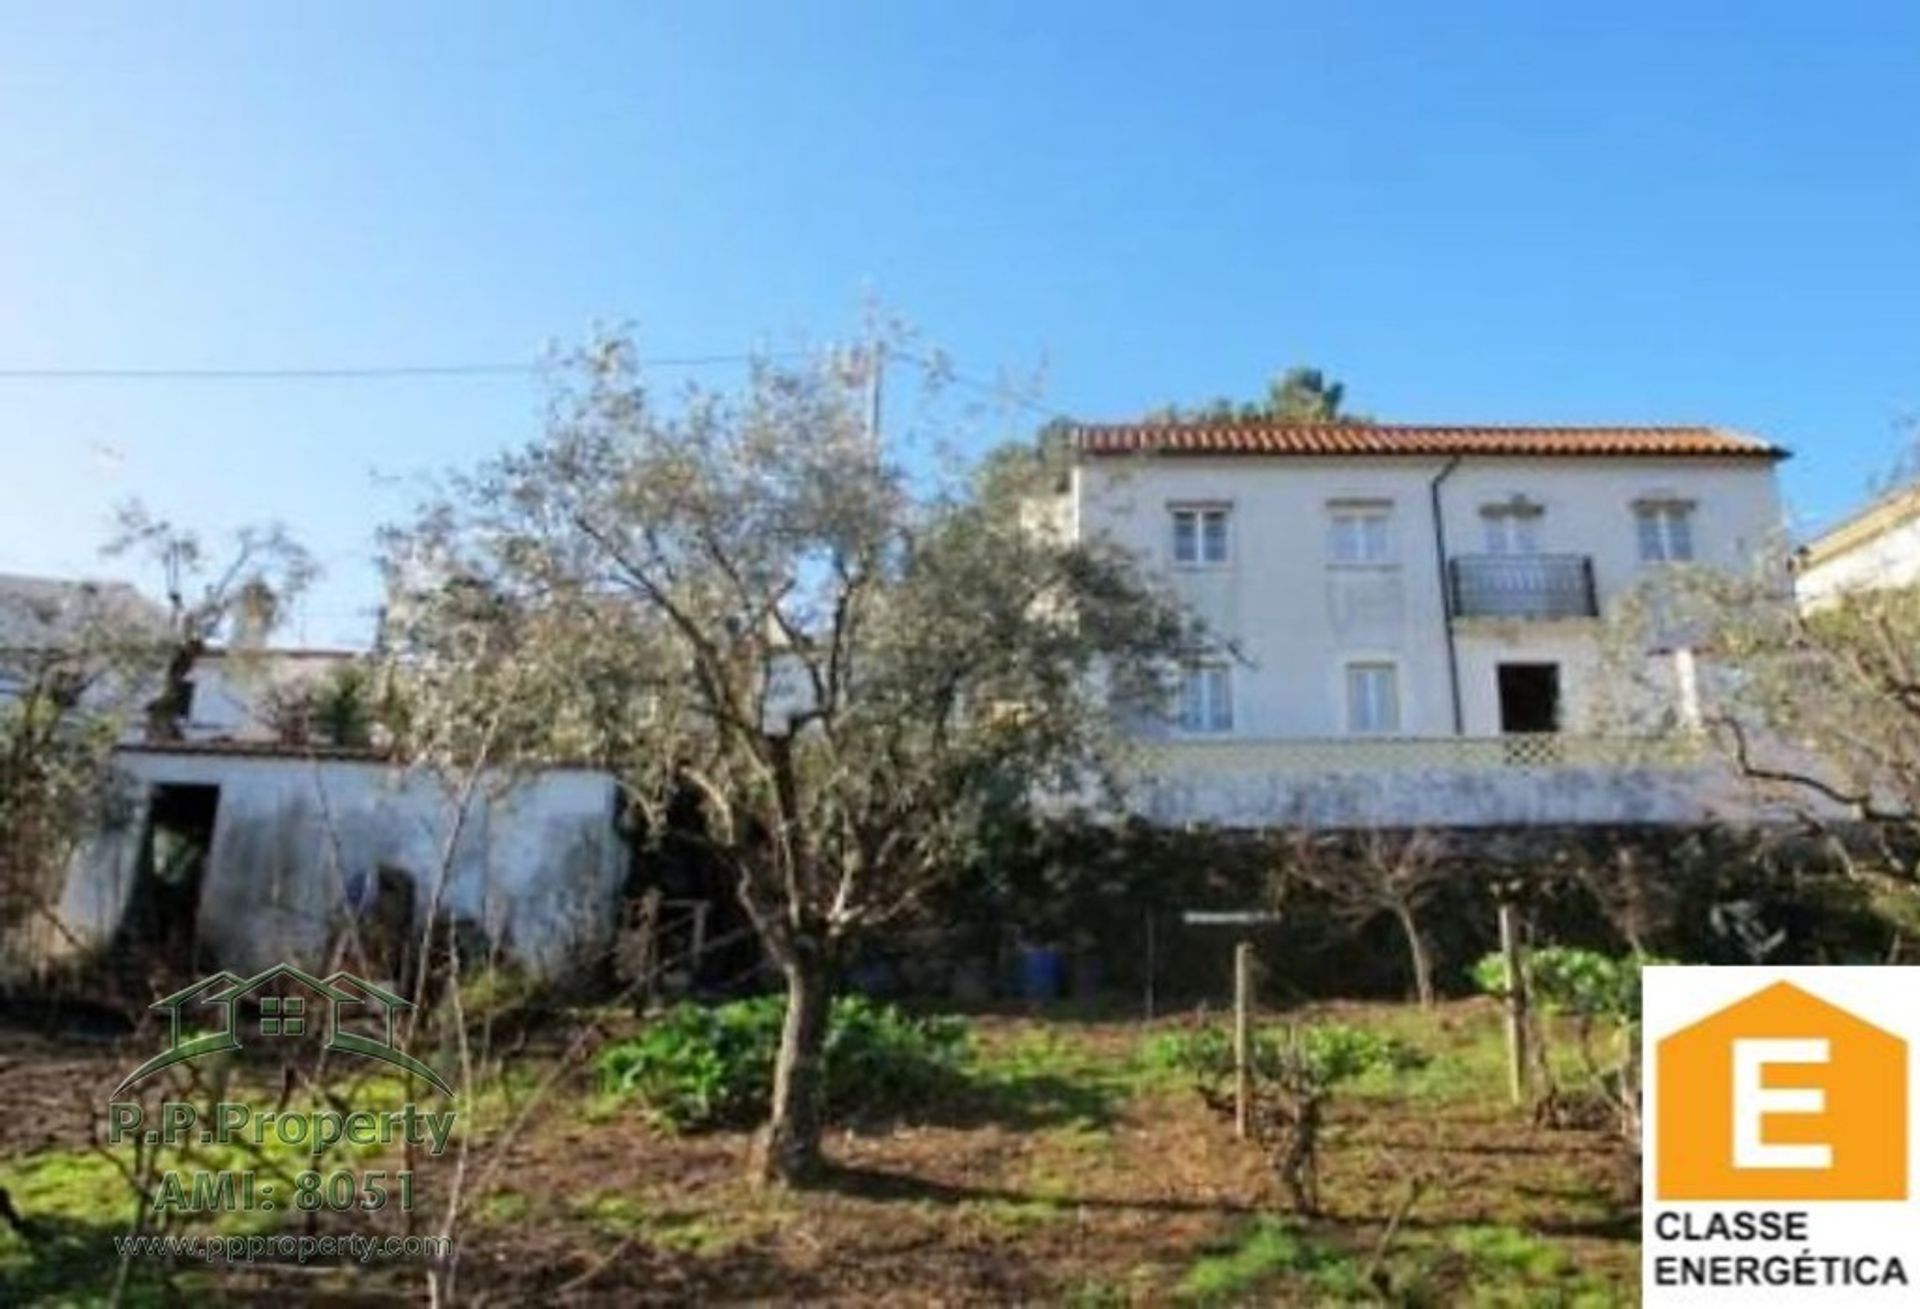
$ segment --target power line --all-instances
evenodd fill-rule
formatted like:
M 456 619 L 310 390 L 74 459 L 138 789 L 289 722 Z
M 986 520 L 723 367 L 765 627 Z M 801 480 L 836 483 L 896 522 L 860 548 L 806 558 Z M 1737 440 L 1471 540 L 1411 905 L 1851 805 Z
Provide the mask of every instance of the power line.
M 220 367 L 0 367 L 0 383 L 13 382 L 285 382 L 373 381 L 432 378 L 539 376 L 554 365 L 536 362 L 478 361 L 436 364 L 403 364 L 358 366 Z M 1048 418 L 1071 418 L 1067 413 L 1030 398 L 1004 382 L 989 381 L 960 372 L 943 362 L 893 347 L 884 357 L 915 366 L 930 377 L 943 379 Z M 633 361 L 637 368 L 682 368 L 720 366 L 802 357 L 805 350 L 644 357 Z
M 383 379 L 429 377 L 538 375 L 550 367 L 539 362 L 467 362 L 463 363 L 359 366 L 237 367 L 162 368 L 156 367 L 0 368 L 0 381 L 250 381 Z M 648 357 L 633 361 L 637 367 L 695 367 L 742 363 L 795 356 L 796 351 Z

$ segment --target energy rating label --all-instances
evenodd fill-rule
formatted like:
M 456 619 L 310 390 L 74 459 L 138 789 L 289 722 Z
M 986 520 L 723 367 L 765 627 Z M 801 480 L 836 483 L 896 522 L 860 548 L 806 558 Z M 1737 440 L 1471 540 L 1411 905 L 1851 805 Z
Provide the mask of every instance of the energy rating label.
M 1874 1306 L 1920 1304 L 1920 1206 L 1914 1199 L 1914 1050 L 1920 1034 L 1920 970 L 1895 967 L 1655 967 L 1643 972 L 1643 1299 L 1646 1306 Z

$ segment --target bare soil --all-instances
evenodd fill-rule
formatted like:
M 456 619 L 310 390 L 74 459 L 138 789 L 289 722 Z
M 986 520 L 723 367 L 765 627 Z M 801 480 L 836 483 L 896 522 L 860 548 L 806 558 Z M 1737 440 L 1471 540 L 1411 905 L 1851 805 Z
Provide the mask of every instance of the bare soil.
M 1183 1087 L 1140 1080 L 1103 1099 L 1040 1096 L 1022 1112 L 929 1112 L 927 1122 L 833 1132 L 827 1147 L 835 1169 L 816 1190 L 761 1194 L 744 1185 L 746 1134 L 671 1137 L 648 1128 L 635 1113 L 597 1101 L 584 1074 L 546 1102 L 473 1205 L 461 1236 L 461 1299 L 558 1304 L 822 1303 L 857 1304 L 1159 1303 L 1174 1299 L 1197 1259 L 1233 1248 L 1264 1215 L 1286 1216 L 1267 1161 Z M 1493 1225 L 1549 1242 L 1592 1301 L 1632 1303 L 1637 1279 L 1636 1160 L 1608 1134 L 1540 1130 L 1499 1102 L 1497 1086 L 1487 1096 L 1351 1096 L 1336 1103 L 1322 1171 L 1326 1212 L 1294 1228 L 1367 1268 L 1387 1220 L 1417 1178 L 1425 1184 L 1395 1243 L 1426 1242 L 1437 1252 L 1419 1292 L 1394 1287 L 1390 1268 L 1374 1277 L 1387 1303 L 1454 1303 L 1472 1290 L 1474 1268 L 1447 1266 L 1448 1233 Z M 129 1045 L 62 1041 L 0 1025 L 0 1182 L 9 1168 L 51 1151 L 85 1149 L 112 1085 L 141 1056 Z M 400 1303 L 422 1294 L 418 1269 L 256 1269 L 193 1275 L 194 1299 Z M 1138 1022 L 1084 1023 L 999 1017 L 975 1020 L 984 1046 L 1049 1040 L 1085 1059 L 1125 1067 L 1150 1027 Z M 1441 1015 L 1438 1042 L 1477 1040 L 1489 1014 L 1462 1004 Z M 1311 1285 L 1279 1277 L 1246 1297 L 1261 1303 L 1321 1303 Z M 444 1162 L 421 1171 L 422 1208 L 437 1210 L 449 1181 Z M 1544 1295 L 1495 1303 L 1572 1303 Z M 1367 1018 L 1372 1007 L 1347 1007 L 1339 1016 Z M 474 1158 L 492 1157 L 483 1131 Z

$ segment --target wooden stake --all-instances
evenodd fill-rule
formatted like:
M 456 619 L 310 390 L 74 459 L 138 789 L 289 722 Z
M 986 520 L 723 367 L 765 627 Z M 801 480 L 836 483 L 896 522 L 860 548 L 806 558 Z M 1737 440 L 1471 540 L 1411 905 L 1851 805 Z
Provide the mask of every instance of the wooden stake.
M 1145 916 L 1145 943 L 1146 965 L 1145 992 L 1145 1016 L 1149 1021 L 1156 1017 L 1156 986 L 1157 950 L 1155 918 L 1153 910 L 1148 910 Z
M 1513 905 L 1503 899 L 1498 907 L 1501 948 L 1505 966 L 1507 997 L 1507 1034 L 1510 1093 L 1513 1104 L 1522 1106 L 1528 1103 L 1528 998 L 1525 972 Z
M 1236 1135 L 1243 1140 L 1250 1136 L 1251 1079 L 1251 1025 L 1253 958 L 1253 948 L 1250 942 L 1242 941 L 1236 944 L 1234 954 L 1234 1007 L 1235 1111 Z

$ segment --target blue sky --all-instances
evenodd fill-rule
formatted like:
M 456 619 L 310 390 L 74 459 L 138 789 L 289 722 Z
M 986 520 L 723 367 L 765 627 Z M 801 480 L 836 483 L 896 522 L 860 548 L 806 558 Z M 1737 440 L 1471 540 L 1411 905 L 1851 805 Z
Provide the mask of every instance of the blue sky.
M 648 351 L 676 356 L 850 335 L 871 292 L 978 375 L 1044 369 L 1046 401 L 1083 417 L 1122 417 L 1164 401 L 1253 394 L 1283 364 L 1315 361 L 1345 379 L 1356 406 L 1398 421 L 1705 421 L 1751 429 L 1795 448 L 1784 482 L 1798 522 L 1819 523 L 1857 501 L 1904 447 L 1899 420 L 1920 410 L 1920 5 L 1902 4 L 1228 4 L 874 3 L 0 6 L 0 368 L 372 365 L 527 359 L 604 321 L 632 321 Z M 372 527 L 405 507 L 408 477 L 532 436 L 541 396 L 526 377 L 352 382 L 0 382 L 0 571 L 110 573 L 95 554 L 112 505 L 130 495 L 211 532 L 278 516 L 309 542 L 331 570 L 289 637 L 319 643 L 366 637 Z

